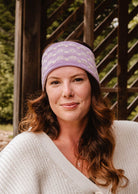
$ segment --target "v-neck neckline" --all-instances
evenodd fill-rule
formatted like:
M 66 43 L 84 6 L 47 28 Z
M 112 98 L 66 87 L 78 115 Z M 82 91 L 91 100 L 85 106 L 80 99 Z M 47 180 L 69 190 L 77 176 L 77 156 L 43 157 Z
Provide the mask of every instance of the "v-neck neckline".
M 43 147 L 48 153 L 51 159 L 56 162 L 56 165 L 66 174 L 80 187 L 81 187 L 82 192 L 84 190 L 86 193 L 86 189 L 87 190 L 91 191 L 96 192 L 98 191 L 102 193 L 104 192 L 100 190 L 102 189 L 100 188 L 88 178 L 72 164 L 64 155 L 59 149 L 48 135 L 44 132 L 42 132 L 43 143 L 43 145 L 41 141 L 41 144 Z

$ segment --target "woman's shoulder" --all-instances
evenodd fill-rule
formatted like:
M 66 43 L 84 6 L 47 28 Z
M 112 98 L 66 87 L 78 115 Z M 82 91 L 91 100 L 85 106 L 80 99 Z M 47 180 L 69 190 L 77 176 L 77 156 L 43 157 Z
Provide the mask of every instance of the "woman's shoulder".
M 126 193 L 130 193 L 127 191 L 131 191 L 131 193 L 133 193 L 132 191 L 136 191 L 138 179 L 138 167 L 137 163 L 138 159 L 138 124 L 137 122 L 129 121 L 124 121 L 118 120 L 120 121 L 114 121 L 113 126 L 115 137 L 116 142 L 114 155 L 113 157 L 114 163 L 116 168 L 125 170 L 125 174 L 129 180 L 130 183 L 128 187 L 126 187 Z M 124 192 L 125 194 L 125 189 Z
M 34 139 L 35 134 L 34 136 L 34 134 L 27 131 L 28 132 L 23 132 L 15 136 L 12 140 L 5 148 L 10 147 L 14 147 L 15 145 L 16 149 L 18 147 L 26 146 L 26 145 L 31 143 Z
M 117 120 L 115 121 L 114 122 L 112 127 L 115 135 L 116 144 L 116 148 L 120 149 L 122 148 L 126 149 L 126 147 L 128 147 L 128 151 L 130 151 L 130 150 L 135 148 L 135 149 L 137 148 L 138 150 L 138 123 L 133 121 L 119 120 L 118 122 Z
M 41 147 L 41 136 L 43 136 L 43 135 L 32 132 L 24 132 L 20 134 L 19 134 L 15 137 L 13 139 L 1 152 L 0 155 L 0 172 L 1 174 L 1 170 L 4 171 L 3 169 L 9 169 L 9 167 L 15 166 L 16 163 L 16 169 L 18 165 L 18 167 L 22 167 L 26 163 L 27 165 L 31 163 L 32 160 L 32 164 L 36 164 L 43 160 L 43 155 Z
M 132 127 L 138 129 L 138 122 L 126 120 L 114 120 L 113 125 L 113 126 L 118 127 L 125 126 L 127 128 L 128 127 Z
M 131 162 L 135 160 L 137 161 L 138 159 L 138 124 L 137 122 L 129 121 L 124 121 L 118 120 L 120 121 L 114 121 L 113 125 L 113 129 L 115 136 L 116 145 L 115 146 L 115 151 L 114 155 L 117 161 L 121 161 L 119 160 L 124 159 L 124 162 L 122 163 L 127 163 L 128 160 L 132 161 Z
M 43 172 L 46 167 L 47 170 L 47 164 L 44 163 L 46 160 L 47 155 L 46 154 L 42 152 L 41 145 L 41 141 L 43 134 L 44 133 L 24 132 L 20 134 L 19 134 L 15 137 L 13 139 L 1 152 L 0 157 L 0 190 L 2 189 L 7 193 L 20 193 L 20 192 L 22 187 L 25 191 L 26 191 L 31 188 L 29 186 L 27 189 L 26 185 L 33 184 L 32 188 L 38 189 L 36 185 L 37 185 L 37 181 Z M 21 187 L 17 187 L 17 183 L 16 185 L 15 182 L 20 184 L 23 186 Z M 27 192 L 21 192 L 22 193 L 29 193 Z M 36 174 L 39 176 L 34 176 Z M 8 186 L 7 184 L 8 181 Z
M 129 134 L 130 136 L 134 136 L 134 135 L 138 136 L 138 123 L 133 121 L 123 120 L 116 120 L 113 122 L 113 126 L 112 127 L 115 134 L 115 135 L 119 136 L 118 135 L 120 136 L 121 134 L 127 136 Z
M 10 156 L 16 155 L 14 156 L 21 154 L 19 155 L 23 154 L 26 155 L 31 153 L 32 150 L 34 152 L 35 149 L 35 152 L 38 151 L 39 147 L 38 135 L 37 134 L 33 132 L 30 132 L 26 131 L 28 132 L 23 132 L 14 137 L 10 143 L 1 151 L 0 156 L 1 157 L 5 155 L 10 155 L 8 156 L 12 155 Z

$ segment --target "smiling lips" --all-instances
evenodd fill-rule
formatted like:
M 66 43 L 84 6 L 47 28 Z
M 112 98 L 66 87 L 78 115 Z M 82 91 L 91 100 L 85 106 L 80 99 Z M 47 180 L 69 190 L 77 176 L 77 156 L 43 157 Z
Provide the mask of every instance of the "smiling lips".
M 70 110 L 75 109 L 78 105 L 80 103 L 73 102 L 71 103 L 67 103 L 61 104 L 62 107 L 68 110 Z

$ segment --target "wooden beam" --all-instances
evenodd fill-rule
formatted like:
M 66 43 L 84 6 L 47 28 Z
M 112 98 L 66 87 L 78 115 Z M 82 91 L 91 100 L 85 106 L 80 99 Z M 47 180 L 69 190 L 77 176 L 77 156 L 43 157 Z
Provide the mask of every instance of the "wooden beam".
M 138 11 L 138 6 L 137 6 L 130 12 L 129 17 L 129 21 L 130 21 L 137 15 Z
M 138 41 L 136 42 L 135 43 L 129 50 L 128 53 L 128 60 L 130 60 L 130 59 L 133 55 L 138 53 Z
M 22 2 L 23 4 L 22 0 L 16 0 L 15 23 L 15 57 L 14 74 L 14 102 L 13 119 L 13 134 L 14 136 L 17 135 L 18 131 L 18 125 L 20 120 L 21 114 L 20 104 L 21 104 L 20 94 L 21 90 L 21 74 L 22 60 L 21 62 L 22 54 Z
M 133 121 L 138 122 L 138 113 L 133 119 Z
M 96 57 L 105 49 L 106 49 L 106 48 L 115 38 L 117 34 L 117 31 L 118 27 L 114 28 L 106 37 L 106 38 L 102 39 L 104 40 L 94 49 L 95 58 Z
M 82 21 L 79 25 L 79 27 L 78 25 L 74 31 L 72 31 L 72 33 L 67 36 L 65 40 L 69 40 L 73 39 L 71 40 L 75 39 L 79 39 L 79 38 L 83 33 L 83 28 L 84 22 Z
M 135 72 L 136 71 L 138 70 L 138 60 L 129 70 L 127 74 L 127 79 L 129 79 Z
M 118 92 L 118 88 L 117 87 L 115 88 L 114 86 L 113 88 L 107 87 L 102 87 L 101 85 L 101 91 L 104 92 L 108 92 L 108 95 L 111 93 L 117 93 Z M 138 92 L 138 87 L 130 87 L 132 88 L 127 88 L 127 92 L 130 93 L 134 93 Z M 114 85 L 116 86 L 116 84 Z M 109 92 L 110 92 L 110 93 L 109 93 Z
M 41 1 L 35 0 L 24 0 L 23 13 L 23 44 L 22 73 L 22 79 L 21 98 L 21 116 L 23 117 L 25 113 L 26 109 L 25 108 L 25 103 L 28 98 L 29 95 L 34 93 L 35 92 L 39 89 L 40 89 L 40 36 L 41 16 Z
M 138 95 L 131 103 L 127 108 L 127 111 L 128 117 L 132 111 L 137 107 L 138 103 Z
M 105 10 L 109 8 L 111 0 L 102 0 L 102 1 L 98 3 L 98 5 L 95 9 L 95 18 L 103 12 L 103 10 Z
M 75 1 L 73 0 L 69 0 L 71 1 L 65 0 L 59 7 L 52 12 L 52 14 L 48 17 L 47 22 L 47 28 L 51 25 L 52 25 L 53 22 L 67 10 L 70 4 L 71 4 Z
M 133 29 L 129 31 L 128 37 L 128 41 L 129 41 L 134 38 L 137 37 L 138 29 L 138 23 Z
M 108 74 L 107 72 L 105 76 L 100 82 L 100 83 L 102 87 L 107 85 L 109 81 L 111 81 L 116 75 L 117 65 L 114 65 L 111 69 L 109 72 L 108 70 Z
M 126 119 L 127 117 L 127 65 L 128 61 L 127 57 L 128 41 L 128 27 L 127 29 L 128 23 L 128 0 L 125 1 L 125 5 L 124 2 L 121 0 L 119 0 L 118 3 L 119 4 L 118 11 L 118 19 L 119 23 L 118 30 L 118 64 L 117 68 L 118 82 L 118 94 L 117 98 L 118 102 L 117 115 L 119 120 L 122 119 Z
M 59 27 L 55 29 L 57 30 L 53 31 L 53 32 L 50 36 L 48 39 L 47 37 L 46 44 L 49 44 L 55 41 L 60 35 L 64 33 L 64 32 L 71 22 L 76 21 L 76 18 L 80 18 L 80 16 L 83 12 L 83 8 L 84 6 L 82 3 L 82 6 L 81 4 L 79 8 L 78 8 L 70 15 L 58 26 Z
M 40 29 L 41 27 L 40 34 L 41 32 L 40 37 L 40 46 L 41 52 L 40 56 L 41 56 L 44 50 L 47 45 L 46 44 L 46 39 L 47 25 L 47 13 L 46 15 L 49 1 L 41 0 L 41 17 L 40 21 L 41 25 Z
M 93 48 L 94 36 L 94 1 L 90 0 L 84 0 L 84 32 L 83 41 L 87 43 L 91 48 Z
M 98 72 L 102 72 L 105 67 L 113 60 L 114 60 L 115 56 L 116 58 L 117 49 L 117 45 L 115 45 L 111 51 L 100 61 L 97 65 Z
M 99 36 L 102 32 L 102 31 L 110 25 L 113 20 L 113 19 L 117 17 L 117 8 L 116 8 L 110 13 L 109 14 L 94 30 L 94 37 L 96 40 L 97 36 Z

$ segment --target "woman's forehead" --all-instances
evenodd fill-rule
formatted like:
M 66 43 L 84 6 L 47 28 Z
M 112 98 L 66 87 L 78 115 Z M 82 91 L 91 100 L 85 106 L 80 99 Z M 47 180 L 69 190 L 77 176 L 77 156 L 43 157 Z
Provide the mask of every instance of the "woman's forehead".
M 66 77 L 70 77 L 78 75 L 87 75 L 86 71 L 78 67 L 70 66 L 66 66 L 68 67 L 60 67 L 55 69 L 51 72 L 49 73 L 48 78 L 51 77 L 56 76 L 60 76 L 58 77 L 62 76 Z

